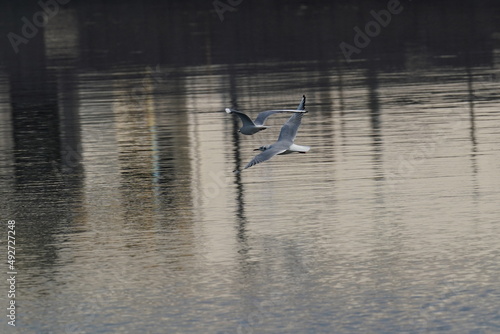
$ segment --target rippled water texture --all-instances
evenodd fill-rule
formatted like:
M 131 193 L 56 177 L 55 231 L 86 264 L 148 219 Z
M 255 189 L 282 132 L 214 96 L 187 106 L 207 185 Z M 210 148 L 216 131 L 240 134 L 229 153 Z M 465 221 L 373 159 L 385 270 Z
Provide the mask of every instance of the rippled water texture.
M 6 37 L 0 55 L 0 164 L 2 257 L 6 258 L 7 220 L 16 221 L 16 328 L 7 325 L 7 266 L 4 262 L 0 275 L 0 332 L 11 333 L 500 333 L 500 91 L 499 8 L 491 2 L 400 2 L 404 9 L 348 62 L 338 45 L 343 41 L 355 45 L 355 29 L 374 19 L 369 12 L 387 8 L 386 2 L 245 2 L 219 16 L 210 1 L 121 3 L 76 0 L 60 7 L 58 13 L 16 53 Z M 253 118 L 261 110 L 296 107 L 304 94 L 309 112 L 304 116 L 295 143 L 312 147 L 309 153 L 282 155 L 237 174 L 232 171 L 243 167 L 256 153 L 252 149 L 274 142 L 289 115 L 278 114 L 268 118 L 269 129 L 248 137 L 238 133 L 241 121 L 223 111 L 227 107 L 242 110 Z M 29 19 L 41 7 L 2 2 L 1 36 L 21 32 L 23 15 Z

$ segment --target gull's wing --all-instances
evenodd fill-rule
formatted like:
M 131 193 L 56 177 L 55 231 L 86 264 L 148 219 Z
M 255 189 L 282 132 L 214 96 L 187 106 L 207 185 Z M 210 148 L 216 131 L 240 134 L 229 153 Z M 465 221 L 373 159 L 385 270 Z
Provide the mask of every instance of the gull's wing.
M 255 125 L 253 121 L 245 114 L 239 111 L 233 109 L 227 108 L 224 110 L 229 114 L 236 114 L 242 120 L 243 124 L 243 126 L 248 125 L 253 126 Z
M 302 99 L 297 109 L 298 110 L 305 110 L 305 108 L 306 98 L 304 94 L 302 98 Z
M 282 141 L 286 142 L 290 145 L 292 144 L 295 138 L 302 119 L 304 113 L 294 113 L 287 121 L 282 127 L 278 138 L 278 142 Z
M 262 162 L 266 161 L 270 159 L 274 156 L 278 154 L 282 153 L 286 151 L 286 147 L 282 145 L 278 145 L 274 147 L 272 146 L 268 149 L 255 156 L 244 168 L 245 169 L 246 169 L 255 165 Z
M 276 113 L 296 112 L 298 112 L 297 110 L 285 109 L 282 109 L 278 110 L 270 110 L 264 111 L 258 114 L 258 115 L 254 122 L 256 126 L 257 125 L 263 125 L 266 119 L 270 116 Z M 305 112 L 305 110 L 303 111 L 299 111 L 301 112 Z

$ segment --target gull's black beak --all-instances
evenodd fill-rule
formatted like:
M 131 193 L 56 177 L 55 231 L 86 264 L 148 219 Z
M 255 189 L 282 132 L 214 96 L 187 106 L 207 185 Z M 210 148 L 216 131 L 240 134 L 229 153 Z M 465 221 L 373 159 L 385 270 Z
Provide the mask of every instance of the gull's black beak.
M 259 151 L 260 149 L 258 147 L 257 149 L 253 149 L 253 151 Z

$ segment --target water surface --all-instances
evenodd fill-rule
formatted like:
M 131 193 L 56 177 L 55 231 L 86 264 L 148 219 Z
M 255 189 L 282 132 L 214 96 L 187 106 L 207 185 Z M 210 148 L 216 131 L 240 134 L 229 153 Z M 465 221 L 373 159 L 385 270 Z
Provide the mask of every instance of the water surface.
M 0 74 L 0 173 L 2 193 L 2 219 L 16 219 L 18 289 L 16 329 L 1 321 L 2 331 L 22 333 L 421 333 L 425 332 L 490 333 L 500 332 L 500 248 L 498 244 L 500 209 L 500 114 L 498 110 L 498 49 L 480 48 L 471 55 L 410 47 L 402 51 L 388 51 L 389 59 L 377 58 L 377 44 L 354 62 L 325 55 L 322 50 L 309 49 L 311 59 L 269 59 L 263 55 L 246 61 L 222 62 L 232 53 L 238 60 L 240 50 L 221 56 L 215 40 L 212 63 L 191 50 L 185 65 L 167 58 L 160 62 L 130 61 L 113 64 L 104 61 L 101 69 L 88 66 L 102 47 L 76 49 L 62 55 L 47 36 L 45 76 L 34 81 L 11 74 L 16 71 L 5 68 Z M 238 134 L 239 121 L 223 111 L 228 106 L 254 114 L 269 108 L 294 108 L 305 93 L 308 107 L 295 142 L 313 147 L 309 153 L 279 156 L 236 175 L 232 171 L 245 165 L 254 155 L 253 149 L 274 141 L 288 115 L 275 115 L 267 121 L 272 127 L 251 137 Z M 86 44 L 86 27 L 74 27 L 79 43 Z M 226 15 L 251 17 L 243 7 Z M 16 70 L 34 77 L 34 71 L 24 68 Z M 99 16 L 84 22 L 100 25 Z M 61 17 L 76 13 L 62 10 Z

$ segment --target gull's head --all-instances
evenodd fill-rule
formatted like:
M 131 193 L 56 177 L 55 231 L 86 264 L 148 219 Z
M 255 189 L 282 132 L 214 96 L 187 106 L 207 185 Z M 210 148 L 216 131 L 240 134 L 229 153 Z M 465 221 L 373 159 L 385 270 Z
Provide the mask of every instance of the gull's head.
M 265 151 L 270 148 L 270 145 L 266 145 L 262 146 L 256 149 L 253 150 L 255 151 Z

